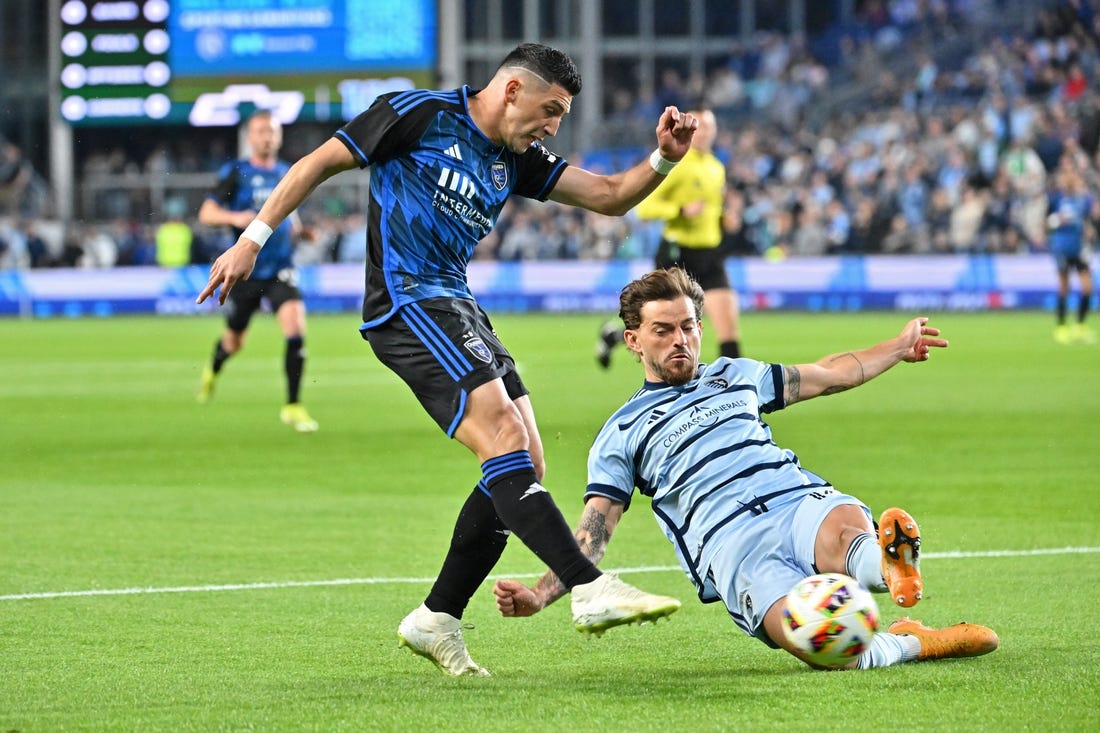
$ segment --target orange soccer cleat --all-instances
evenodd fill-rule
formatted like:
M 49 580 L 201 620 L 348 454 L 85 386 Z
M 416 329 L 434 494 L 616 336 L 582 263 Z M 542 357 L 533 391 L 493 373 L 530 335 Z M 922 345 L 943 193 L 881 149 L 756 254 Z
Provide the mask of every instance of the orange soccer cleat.
M 996 650 L 999 645 L 999 639 L 992 629 L 975 624 L 961 623 L 939 629 L 930 628 L 918 621 L 904 617 L 890 625 L 888 631 L 893 634 L 915 636 L 922 646 L 917 658 L 921 661 L 952 658 L 980 656 Z
M 879 520 L 879 543 L 882 550 L 882 565 L 883 575 L 893 601 L 901 607 L 911 607 L 921 600 L 923 587 L 919 567 L 919 559 L 921 540 L 916 522 L 906 511 L 895 507 L 885 510 Z

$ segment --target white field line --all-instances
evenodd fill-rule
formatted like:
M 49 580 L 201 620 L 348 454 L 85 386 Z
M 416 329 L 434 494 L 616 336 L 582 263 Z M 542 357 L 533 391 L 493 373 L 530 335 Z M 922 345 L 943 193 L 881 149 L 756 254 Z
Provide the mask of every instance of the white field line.
M 165 587 L 137 587 L 113 589 L 98 589 L 46 592 L 0 595 L 0 601 L 11 601 L 100 596 L 112 596 L 181 593 L 198 593 L 313 587 L 392 584 L 431 584 L 435 578 L 393 577 L 379 578 L 351 578 L 320 580 L 263 582 L 232 584 Z M 1100 554 L 1100 547 L 1065 547 L 1025 550 L 951 551 L 937 553 L 929 552 L 921 555 L 921 559 L 954 559 L 1024 557 L 1076 554 Z M 609 570 L 618 574 L 627 574 L 649 572 L 681 571 L 680 566 L 643 566 Z M 489 578 L 538 578 L 544 573 L 513 573 Z

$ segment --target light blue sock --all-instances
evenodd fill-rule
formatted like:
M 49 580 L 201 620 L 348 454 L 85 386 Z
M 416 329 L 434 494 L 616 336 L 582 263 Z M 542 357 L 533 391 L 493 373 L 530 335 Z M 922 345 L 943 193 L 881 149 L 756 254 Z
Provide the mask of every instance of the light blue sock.
M 879 667 L 884 667 L 915 660 L 920 653 L 920 641 L 913 635 L 898 635 L 886 632 L 876 633 L 869 648 L 858 657 L 857 669 L 867 669 Z
M 870 533 L 864 533 L 857 536 L 852 542 L 848 549 L 845 559 L 845 566 L 847 574 L 857 580 L 870 590 L 874 592 L 887 592 L 887 587 L 882 574 L 881 560 L 882 556 L 880 547 L 875 536 Z

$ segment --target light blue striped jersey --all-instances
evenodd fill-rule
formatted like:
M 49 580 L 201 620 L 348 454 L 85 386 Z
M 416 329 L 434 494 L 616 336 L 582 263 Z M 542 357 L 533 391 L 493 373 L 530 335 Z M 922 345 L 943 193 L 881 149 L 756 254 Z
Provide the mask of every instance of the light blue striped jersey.
M 783 366 L 746 359 L 718 358 L 713 364 L 701 364 L 694 379 L 681 387 L 648 382 L 605 423 L 590 450 L 586 496 L 599 495 L 629 505 L 634 489 L 651 499 L 657 522 L 674 546 L 680 562 L 704 601 L 718 600 L 707 579 L 707 570 L 724 537 L 737 532 L 739 524 L 782 504 L 799 500 L 817 489 L 829 486 L 822 478 L 802 468 L 794 452 L 778 447 L 761 415 L 783 409 Z

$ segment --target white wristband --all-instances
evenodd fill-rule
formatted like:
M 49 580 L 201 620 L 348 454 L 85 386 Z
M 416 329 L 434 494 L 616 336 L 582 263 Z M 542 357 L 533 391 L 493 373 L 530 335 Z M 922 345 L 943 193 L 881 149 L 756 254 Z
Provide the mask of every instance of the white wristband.
M 650 155 L 649 162 L 654 171 L 660 175 L 667 176 L 672 170 L 676 166 L 677 162 L 666 160 L 661 154 L 659 149 L 655 149 Z
M 249 239 L 259 244 L 261 249 L 274 231 L 266 223 L 254 218 L 242 233 L 241 237 Z

